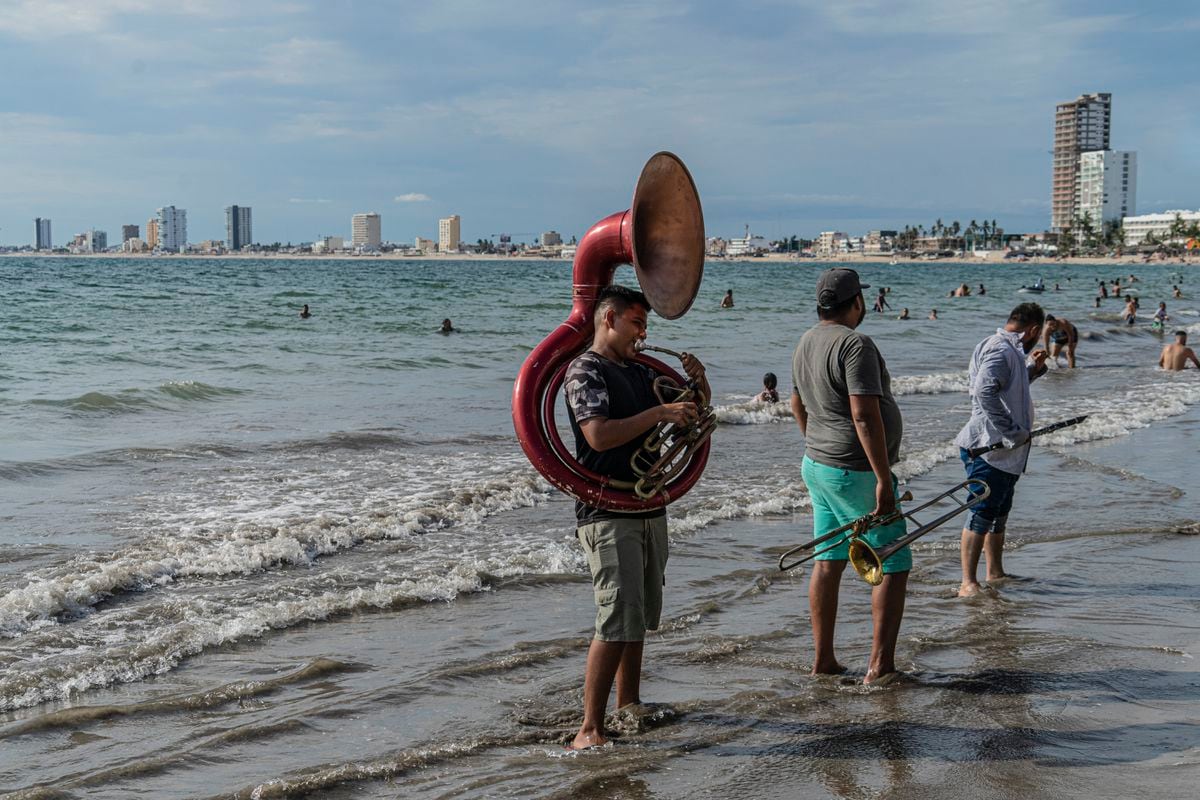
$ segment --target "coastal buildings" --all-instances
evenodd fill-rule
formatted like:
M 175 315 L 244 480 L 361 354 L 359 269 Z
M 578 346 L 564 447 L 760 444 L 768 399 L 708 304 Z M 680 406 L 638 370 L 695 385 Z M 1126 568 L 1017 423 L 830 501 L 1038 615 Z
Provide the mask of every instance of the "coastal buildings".
M 1081 153 L 1077 195 L 1075 205 L 1076 228 L 1081 220 L 1088 219 L 1095 230 L 1119 227 L 1122 219 L 1135 213 L 1136 198 L 1137 152 L 1104 150 Z
M 1172 210 L 1161 213 L 1125 217 L 1123 224 L 1126 246 L 1135 246 L 1143 243 L 1147 236 L 1152 234 L 1156 240 L 1162 241 L 1171 238 L 1171 229 L 1178 219 L 1185 225 L 1200 224 L 1200 210 L 1195 211 L 1183 210 Z
M 1109 150 L 1111 119 L 1111 93 L 1084 94 L 1074 100 L 1057 104 L 1055 116 L 1051 209 L 1051 230 L 1059 232 L 1074 225 L 1078 215 L 1076 206 L 1079 188 L 1080 156 L 1085 152 Z
M 381 218 L 379 214 L 374 212 L 356 214 L 352 216 L 352 246 L 356 249 L 379 250 L 382 242 L 381 233 Z
M 157 225 L 157 250 L 178 253 L 187 249 L 187 228 L 186 209 L 179 209 L 172 205 L 156 209 Z
M 867 254 L 879 254 L 888 253 L 893 250 L 895 239 L 897 238 L 898 232 L 894 230 L 874 230 L 868 232 L 863 241 L 863 252 Z
M 146 235 L 145 239 L 146 245 L 150 250 L 154 250 L 158 244 L 158 221 L 154 218 L 150 218 L 146 224 Z
M 439 237 L 438 248 L 441 253 L 459 252 L 461 243 L 460 220 L 459 215 L 453 215 L 439 220 Z
M 543 232 L 539 239 L 541 247 L 548 247 L 561 246 L 563 242 L 562 237 L 558 232 L 551 230 L 552 231 Z
M 131 240 L 140 236 L 139 227 L 135 224 L 130 225 L 122 225 L 122 243 L 123 245 Z
M 226 232 L 225 247 L 230 251 L 237 251 L 248 245 L 253 243 L 251 213 L 251 207 L 232 205 L 225 208 L 226 224 Z
M 733 257 L 751 256 L 765 253 L 770 247 L 764 237 L 751 234 L 747 225 L 744 237 L 731 239 L 726 248 L 726 256 Z
M 429 254 L 437 252 L 438 246 L 438 242 L 418 236 L 419 237 L 415 237 L 414 245 L 414 249 L 422 254 Z
M 51 232 L 51 220 L 48 218 L 35 218 L 35 249 L 40 251 L 53 249 Z
M 107 233 L 104 231 L 99 231 L 92 229 L 76 237 L 76 242 L 82 252 L 89 253 L 101 253 L 106 251 L 108 246 L 107 241 Z
M 846 233 L 838 231 L 826 231 L 820 233 L 815 244 L 815 251 L 818 256 L 829 256 L 848 251 L 849 247 L 849 238 Z
M 326 253 L 340 251 L 344 248 L 344 237 L 328 235 L 319 237 L 312 247 L 314 253 Z

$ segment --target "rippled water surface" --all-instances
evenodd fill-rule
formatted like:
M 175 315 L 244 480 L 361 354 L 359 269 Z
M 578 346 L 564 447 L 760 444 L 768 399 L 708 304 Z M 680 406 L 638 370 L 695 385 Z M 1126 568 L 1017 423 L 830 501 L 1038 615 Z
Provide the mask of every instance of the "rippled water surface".
M 1095 279 L 1129 275 L 1113 267 L 922 264 L 862 267 L 865 281 L 891 287 L 892 311 L 864 322 L 887 359 L 906 424 L 899 473 L 919 501 L 962 479 L 952 439 L 968 413 L 965 368 L 973 344 L 997 327 L 1039 271 L 1052 287 L 1039 301 L 1080 328 L 1079 369 L 1055 369 L 1033 388 L 1039 423 L 1088 412 L 1088 422 L 1039 441 L 1010 522 L 1007 568 L 1021 576 L 972 601 L 955 600 L 958 552 L 954 524 L 919 541 L 897 657 L 908 677 L 884 689 L 859 685 L 869 647 L 869 591 L 852 575 L 843 584 L 837 644 L 850 677 L 811 679 L 806 577 L 773 569 L 780 552 L 811 534 L 807 495 L 797 473 L 804 443 L 784 407 L 750 401 L 767 369 L 789 390 L 790 350 L 813 319 L 811 292 L 819 263 L 710 263 L 695 307 L 680 321 L 651 320 L 651 342 L 698 353 L 708 365 L 720 420 L 710 465 L 697 489 L 673 506 L 664 628 L 648 640 L 644 695 L 657 705 L 618 714 L 616 746 L 605 752 L 566 756 L 560 746 L 578 722 L 584 654 L 593 613 L 585 565 L 572 535 L 572 507 L 530 469 L 512 436 L 508 398 L 521 359 L 568 313 L 571 268 L 562 262 L 457 262 L 51 259 L 0 259 L 6 310 L 0 336 L 0 787 L 23 797 L 921 797 L 1191 796 L 1200 777 L 1199 674 L 1200 588 L 1195 576 L 1200 373 L 1164 374 L 1155 367 L 1161 342 L 1147 323 L 1160 298 L 1179 327 L 1200 335 L 1199 277 L 1190 266 L 1136 266 L 1144 321 L 1127 329 L 1116 300 L 1094 309 Z M 950 300 L 946 291 L 964 281 L 988 294 Z M 435 332 L 448 315 L 460 333 Z M 716 307 L 730 287 L 737 307 Z

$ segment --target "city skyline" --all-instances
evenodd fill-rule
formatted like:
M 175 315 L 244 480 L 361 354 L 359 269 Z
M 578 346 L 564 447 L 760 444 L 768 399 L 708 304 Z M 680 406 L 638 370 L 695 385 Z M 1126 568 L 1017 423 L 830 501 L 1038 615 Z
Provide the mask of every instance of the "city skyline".
M 892 228 L 940 218 L 1000 218 L 1009 229 L 1042 230 L 1048 225 L 1054 107 L 1084 92 L 1113 94 L 1112 146 L 1139 152 L 1138 213 L 1197 207 L 1200 161 L 1191 145 L 1200 133 L 1200 114 L 1185 102 L 1196 79 L 1179 65 L 1200 30 L 1200 13 L 1184 3 L 1161 3 L 1150 12 L 1112 3 L 994 3 L 919 0 L 898 11 L 877 2 L 722 5 L 678 2 L 610 8 L 537 3 L 514 8 L 455 2 L 398 13 L 385 4 L 353 3 L 332 11 L 312 2 L 180 3 L 167 10 L 144 0 L 102 0 L 86 3 L 15 1 L 0 10 L 0 67 L 27 77 L 0 86 L 0 245 L 30 245 L 32 219 L 51 218 L 60 244 L 77 231 L 121 229 L 169 202 L 188 209 L 192 240 L 225 240 L 224 210 L 234 199 L 255 209 L 255 240 L 302 242 L 330 232 L 349 236 L 348 219 L 366 207 L 381 213 L 385 242 L 437 237 L 437 220 L 460 213 L 463 241 L 553 229 L 577 236 L 599 218 L 626 206 L 641 163 L 658 148 L 679 152 L 696 177 L 711 234 L 733 236 L 746 224 L 768 238 L 826 230 Z

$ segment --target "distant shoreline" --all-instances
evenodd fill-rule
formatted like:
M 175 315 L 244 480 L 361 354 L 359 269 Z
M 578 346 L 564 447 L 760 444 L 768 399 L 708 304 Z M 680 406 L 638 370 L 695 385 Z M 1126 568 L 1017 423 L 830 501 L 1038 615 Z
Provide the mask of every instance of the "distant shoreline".
M 1023 264 L 1029 266 L 1050 266 L 1061 264 L 1107 266 L 1114 265 L 1139 265 L 1143 263 L 1170 264 L 1193 266 L 1200 265 L 1200 256 L 1173 258 L 1143 262 L 1142 256 L 1128 255 L 1117 257 L 1030 257 L 1024 261 L 1004 258 L 1002 252 L 990 251 L 987 258 L 968 254 L 956 259 L 895 258 L 889 254 L 876 255 L 844 254 L 836 258 L 798 258 L 789 254 L 769 254 L 762 257 L 746 258 L 705 257 L 709 263 L 853 263 L 888 265 L 902 266 L 911 263 L 936 263 Z M 560 257 L 548 257 L 534 254 L 515 256 L 495 254 L 407 254 L 387 253 L 371 256 L 340 254 L 306 254 L 294 253 L 272 254 L 182 254 L 154 255 L 139 253 L 108 253 L 78 254 L 7 252 L 0 254 L 0 258 L 41 258 L 64 259 L 72 258 L 129 259 L 169 262 L 175 260 L 206 259 L 241 260 L 321 260 L 354 261 L 569 261 Z

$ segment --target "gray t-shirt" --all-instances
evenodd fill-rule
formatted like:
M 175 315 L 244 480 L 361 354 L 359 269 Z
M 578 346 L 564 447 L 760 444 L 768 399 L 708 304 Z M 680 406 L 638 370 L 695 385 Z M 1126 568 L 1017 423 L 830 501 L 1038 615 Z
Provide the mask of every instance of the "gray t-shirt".
M 889 465 L 898 462 L 903 420 L 890 390 L 890 377 L 883 359 L 871 338 L 842 325 L 821 323 L 813 327 L 802 336 L 793 356 L 793 391 L 798 392 L 808 414 L 805 452 L 812 460 L 825 465 L 858 471 L 867 471 L 871 468 L 853 422 L 849 399 L 850 395 L 878 395 L 884 429 Z

